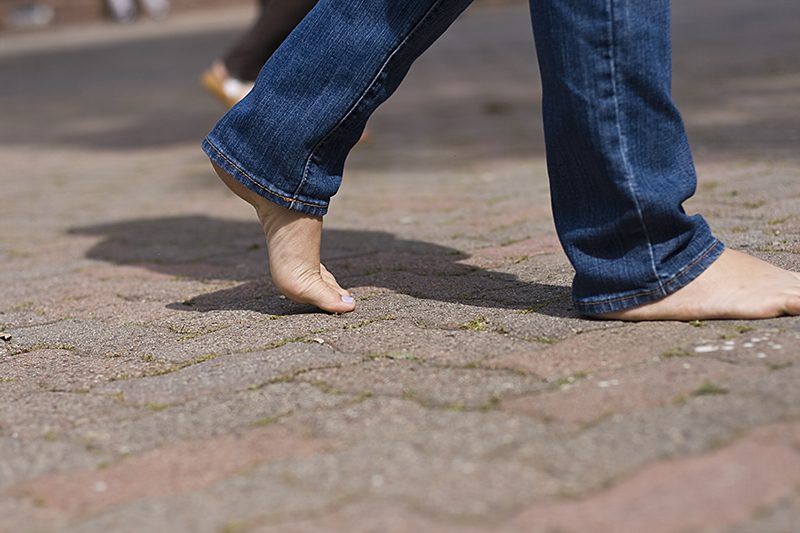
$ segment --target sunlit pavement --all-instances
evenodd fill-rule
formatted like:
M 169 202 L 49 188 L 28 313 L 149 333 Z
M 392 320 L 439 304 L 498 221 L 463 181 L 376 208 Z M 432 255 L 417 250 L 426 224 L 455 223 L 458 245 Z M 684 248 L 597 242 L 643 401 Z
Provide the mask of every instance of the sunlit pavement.
M 214 178 L 198 144 L 222 111 L 198 84 L 199 75 L 245 22 L 247 11 L 211 12 L 156 25 L 68 29 L 51 36 L 0 36 L 0 77 L 0 371 L 0 531 L 329 531 L 790 532 L 800 521 L 800 320 L 641 324 L 604 323 L 578 318 L 569 301 L 571 270 L 557 243 L 550 213 L 539 108 L 540 92 L 525 5 L 473 6 L 415 67 L 398 93 L 370 122 L 371 139 L 355 150 L 325 226 L 324 262 L 357 297 L 360 308 L 348 316 L 328 316 L 279 298 L 266 275 L 265 250 L 254 215 Z M 703 212 L 726 244 L 800 270 L 800 32 L 800 3 L 774 0 L 675 1 L 675 93 L 693 142 L 701 183 L 687 210 Z

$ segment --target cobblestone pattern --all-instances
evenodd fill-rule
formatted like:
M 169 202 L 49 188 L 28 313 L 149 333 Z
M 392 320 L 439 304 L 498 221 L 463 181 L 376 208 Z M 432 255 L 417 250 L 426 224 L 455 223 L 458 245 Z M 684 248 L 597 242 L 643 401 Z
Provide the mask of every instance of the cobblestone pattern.
M 195 31 L 65 49 L 7 51 L 0 58 L 0 143 L 0 223 L 0 531 L 369 532 L 444 531 L 789 532 L 800 522 L 800 320 L 632 324 L 583 320 L 569 302 L 570 267 L 560 251 L 550 217 L 538 106 L 540 97 L 525 8 L 476 6 L 419 62 L 396 97 L 374 116 L 371 141 L 357 148 L 326 225 L 324 261 L 357 296 L 360 308 L 349 316 L 328 316 L 280 299 L 265 276 L 265 250 L 252 213 L 217 184 L 196 145 L 219 111 L 194 81 L 230 31 Z M 796 3 L 705 0 L 675 3 L 676 91 L 695 147 L 702 181 L 689 210 L 702 210 L 728 244 L 796 269 L 800 250 L 800 86 Z

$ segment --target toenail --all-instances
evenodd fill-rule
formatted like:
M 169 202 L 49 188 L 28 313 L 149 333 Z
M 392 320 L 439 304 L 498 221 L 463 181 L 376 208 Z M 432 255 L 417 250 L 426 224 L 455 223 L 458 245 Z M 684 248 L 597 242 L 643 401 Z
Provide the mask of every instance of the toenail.
M 347 296 L 343 295 L 342 297 L 341 295 L 341 300 L 345 303 L 351 304 L 355 301 L 353 297 L 351 296 Z

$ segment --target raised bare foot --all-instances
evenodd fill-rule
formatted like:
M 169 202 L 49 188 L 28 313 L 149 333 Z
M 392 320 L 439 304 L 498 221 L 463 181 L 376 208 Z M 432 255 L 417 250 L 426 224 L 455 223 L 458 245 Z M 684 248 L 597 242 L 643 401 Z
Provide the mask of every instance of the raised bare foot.
M 273 282 L 280 292 L 293 301 L 310 304 L 328 312 L 341 313 L 352 312 L 355 308 L 355 302 L 351 295 L 339 285 L 335 278 L 320 262 L 320 251 L 322 227 L 322 219 L 304 214 L 278 206 L 246 188 L 222 169 L 212 163 L 217 174 L 230 190 L 253 206 L 261 223 L 267 241 L 270 270 Z
M 721 256 L 702 274 L 683 288 L 661 300 L 625 311 L 597 315 L 597 318 L 633 321 L 715 319 L 760 319 L 788 315 L 800 315 L 800 274 L 785 270 L 746 254 L 726 249 Z

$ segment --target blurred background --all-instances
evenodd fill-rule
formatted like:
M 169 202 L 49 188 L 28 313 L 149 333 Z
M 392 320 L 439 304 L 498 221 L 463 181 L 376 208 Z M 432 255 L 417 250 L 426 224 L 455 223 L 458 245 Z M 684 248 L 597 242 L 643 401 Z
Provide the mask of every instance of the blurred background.
M 252 3 L 245 0 L 165 0 L 140 2 L 125 0 L 58 0 L 36 1 L 0 0 L 0 19 L 4 30 L 30 29 L 73 24 L 83 24 L 110 19 L 115 20 L 130 21 L 136 17 L 124 16 L 132 11 L 138 14 L 140 10 L 146 15 L 164 16 L 163 10 L 166 5 L 175 13 L 183 13 L 205 8 L 244 5 Z
M 248 0 L 52 0 L 37 2 L 0 0 L 0 111 L 5 119 L 0 127 L 0 142 L 81 144 L 94 147 L 132 148 L 198 140 L 220 113 L 198 82 L 200 75 L 233 44 L 256 15 L 256 2 Z M 784 111 L 796 105 L 800 11 L 795 0 L 679 0 L 675 2 L 675 95 L 686 116 L 695 149 L 701 152 L 748 154 L 780 153 L 781 157 L 795 157 L 798 134 L 795 117 Z M 478 0 L 457 24 L 465 28 L 457 39 L 447 35 L 434 47 L 438 55 L 419 64 L 438 64 L 431 75 L 426 68 L 415 68 L 407 85 L 431 83 L 427 91 L 399 90 L 401 105 L 390 101 L 376 116 L 375 125 L 401 123 L 375 138 L 374 150 L 398 146 L 393 132 L 402 131 L 406 149 L 430 152 L 422 147 L 434 143 L 468 142 L 476 149 L 460 155 L 475 156 L 541 153 L 541 128 L 538 111 L 539 88 L 527 13 L 522 0 Z M 520 6 L 513 14 L 491 6 Z M 44 130 L 36 126 L 40 117 L 49 123 Z M 405 110 L 409 104 L 420 112 L 408 115 Z M 479 18 L 471 12 L 487 7 Z M 158 127 L 169 119 L 169 128 Z

